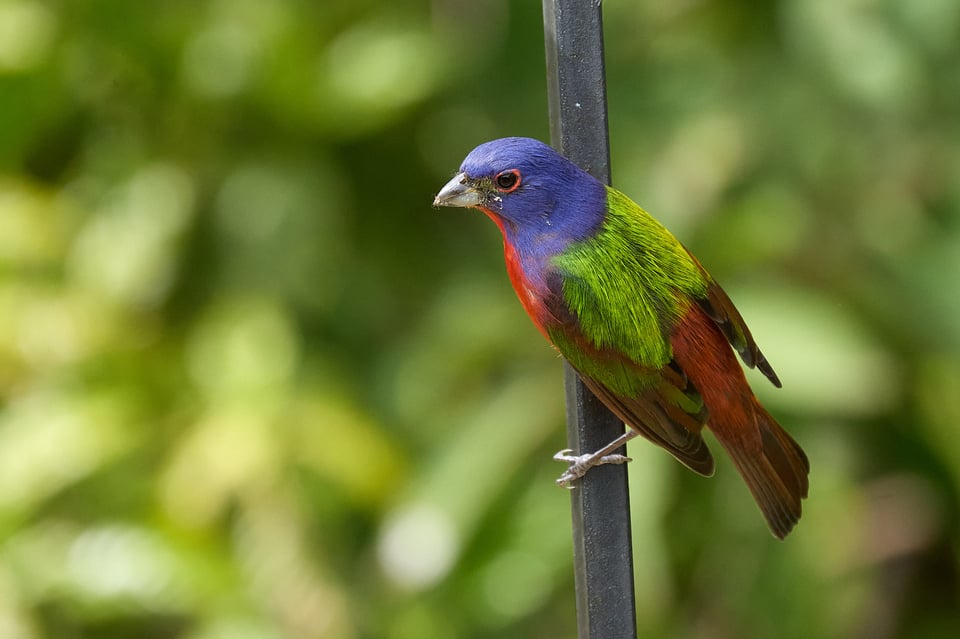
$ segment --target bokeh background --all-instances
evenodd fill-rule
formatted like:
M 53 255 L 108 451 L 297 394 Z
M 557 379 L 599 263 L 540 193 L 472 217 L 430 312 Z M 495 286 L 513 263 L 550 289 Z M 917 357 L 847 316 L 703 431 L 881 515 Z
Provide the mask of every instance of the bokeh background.
M 431 209 L 431 198 L 475 144 L 504 134 L 548 138 L 540 5 L 502 0 L 169 0 L 0 0 L 0 638 L 149 638 L 575 638 L 568 495 L 552 483 L 562 468 L 549 458 L 564 443 L 561 363 L 525 318 L 506 281 L 496 227 L 475 212 Z M 950 638 L 960 636 L 960 356 L 960 4 L 952 0 L 607 1 L 605 9 L 614 183 L 661 218 L 725 284 L 785 384 L 779 392 L 751 374 L 761 398 L 805 447 L 812 459 L 811 492 L 802 523 L 784 544 L 772 539 L 744 486 L 726 460 L 713 480 L 699 479 L 644 441 L 630 445 L 640 635 L 653 638 Z

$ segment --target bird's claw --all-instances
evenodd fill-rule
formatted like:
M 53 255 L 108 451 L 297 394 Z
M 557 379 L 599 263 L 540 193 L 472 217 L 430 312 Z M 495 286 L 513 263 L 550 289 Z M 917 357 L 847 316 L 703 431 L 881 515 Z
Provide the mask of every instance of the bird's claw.
M 569 467 L 556 481 L 557 485 L 571 490 L 573 482 L 584 476 L 589 469 L 595 466 L 609 464 L 623 464 L 633 460 L 625 455 L 613 454 L 598 457 L 594 454 L 574 455 L 572 449 L 563 449 L 553 456 L 553 460 L 569 463 Z

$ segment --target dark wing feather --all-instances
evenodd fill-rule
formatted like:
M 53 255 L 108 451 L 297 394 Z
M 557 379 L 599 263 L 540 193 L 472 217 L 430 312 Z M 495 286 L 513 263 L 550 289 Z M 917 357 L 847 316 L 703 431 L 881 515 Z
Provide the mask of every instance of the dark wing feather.
M 625 397 L 614 393 L 602 384 L 581 373 L 581 379 L 594 395 L 631 428 L 647 439 L 663 448 L 693 471 L 705 476 L 711 476 L 714 471 L 714 460 L 701 434 L 706 417 L 706 411 L 696 391 L 684 377 L 684 387 L 678 387 L 673 380 L 665 377 L 661 384 L 646 391 L 638 397 Z M 695 413 L 689 412 L 691 399 L 700 406 Z
M 741 315 L 720 285 L 715 282 L 695 258 L 691 255 L 708 282 L 706 297 L 696 299 L 699 306 L 717 325 L 730 344 L 748 367 L 758 369 L 779 389 L 782 385 L 777 375 L 758 347 Z

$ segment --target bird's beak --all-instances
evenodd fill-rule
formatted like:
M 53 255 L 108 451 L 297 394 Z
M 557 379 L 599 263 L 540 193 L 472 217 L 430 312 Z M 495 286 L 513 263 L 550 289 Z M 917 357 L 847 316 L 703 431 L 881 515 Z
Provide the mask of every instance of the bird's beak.
M 459 173 L 450 180 L 439 192 L 436 196 L 433 203 L 434 207 L 444 206 L 453 207 L 469 207 L 478 206 L 482 200 L 481 193 L 475 188 L 471 184 L 469 179 L 465 173 Z

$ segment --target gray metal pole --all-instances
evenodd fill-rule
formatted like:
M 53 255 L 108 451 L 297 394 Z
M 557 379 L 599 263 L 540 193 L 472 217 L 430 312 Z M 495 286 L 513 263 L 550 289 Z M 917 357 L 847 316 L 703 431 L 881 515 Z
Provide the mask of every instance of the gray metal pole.
M 581 639 L 635 639 L 636 621 L 627 467 L 623 464 L 594 467 L 571 490 L 578 633 Z M 602 181 L 610 184 L 610 171 L 601 8 L 598 0 L 543 0 L 551 141 L 564 155 Z M 625 432 L 623 423 L 606 409 L 581 382 L 573 368 L 565 365 L 568 429 L 568 445 L 577 454 L 594 452 Z

